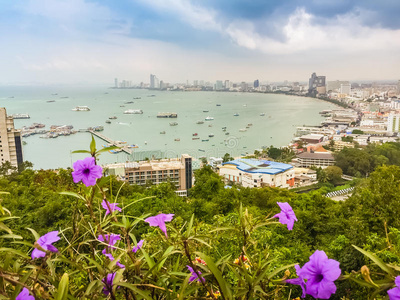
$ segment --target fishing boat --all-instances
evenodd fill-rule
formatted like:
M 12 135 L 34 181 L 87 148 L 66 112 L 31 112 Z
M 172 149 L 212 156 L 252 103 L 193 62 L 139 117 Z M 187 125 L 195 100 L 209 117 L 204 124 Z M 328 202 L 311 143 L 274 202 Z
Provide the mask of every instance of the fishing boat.
M 133 99 L 141 99 L 141 97 L 133 97 Z
M 122 149 L 115 149 L 113 150 L 109 150 L 108 152 L 112 154 L 116 154 L 122 151 Z
M 210 111 L 206 110 L 203 110 L 203 112 L 205 112 L 206 113 Z
M 180 141 L 180 138 L 175 138 L 174 141 Z
M 202 142 L 208 142 L 210 140 L 208 139 L 203 139 Z
M 209 116 L 208 115 L 205 119 L 205 121 L 210 121 L 214 120 L 214 118 Z
M 106 120 L 105 123 L 110 124 L 111 124 L 111 121 L 110 120 Z
M 221 104 L 216 104 L 216 106 L 221 106 Z
M 74 111 L 90 111 L 90 108 L 87 106 L 78 106 L 72 109 Z
M 192 140 L 199 140 L 201 138 L 197 137 L 193 137 Z
M 129 109 L 125 111 L 124 110 L 124 114 L 143 114 L 143 111 L 140 109 Z
M 55 100 L 54 100 L 49 100 L 45 102 L 50 103 L 55 102 Z
M 112 116 L 110 117 L 108 118 L 110 119 L 117 119 L 117 116 Z
M 234 116 L 239 116 L 239 114 L 237 113 L 235 113 Z
M 204 124 L 204 121 L 197 121 L 196 124 Z
M 176 122 L 170 122 L 169 125 L 171 126 L 175 126 L 179 124 Z
M 212 134 L 207 135 L 210 137 L 214 137 L 214 134 L 210 133 Z
M 139 146 L 134 144 L 130 145 L 128 145 L 127 148 L 139 148 Z
M 133 101 L 127 101 L 123 103 L 127 104 L 133 104 L 135 102 Z
M 226 132 L 225 135 L 229 135 L 229 132 Z
M 165 131 L 161 131 L 160 134 L 166 134 L 166 132 Z
M 193 133 L 192 136 L 197 136 L 199 134 L 197 133 Z
M 260 116 L 265 116 L 265 113 L 261 113 Z
M 253 124 L 252 123 L 248 123 L 247 126 L 252 126 Z
M 198 151 L 205 152 L 205 150 L 203 149 L 198 149 Z
M 241 128 L 243 129 L 239 129 L 239 132 L 246 132 L 248 130 L 245 128 Z

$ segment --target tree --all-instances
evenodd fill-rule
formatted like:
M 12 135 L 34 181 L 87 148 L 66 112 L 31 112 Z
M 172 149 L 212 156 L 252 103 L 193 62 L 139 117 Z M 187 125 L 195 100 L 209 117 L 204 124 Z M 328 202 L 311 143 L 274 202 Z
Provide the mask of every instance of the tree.
M 342 177 L 343 173 L 342 169 L 336 166 L 328 166 L 324 171 L 326 175 L 328 181 L 333 184 L 339 184 L 342 180 L 341 175 Z
M 272 146 L 271 145 L 268 149 L 268 156 L 271 158 L 275 160 L 279 158 L 282 152 L 282 150 L 278 148 L 276 148 Z
M 14 172 L 17 171 L 17 168 L 13 166 L 12 165 L 10 161 L 4 161 L 0 166 L 0 176 L 4 176 L 9 175 Z
M 358 129 L 354 129 L 352 132 L 352 134 L 364 134 L 364 132 L 363 131 Z
M 224 157 L 223 155 L 223 163 L 225 163 L 229 161 L 233 160 L 233 156 L 232 158 L 231 155 L 228 153 L 225 153 Z

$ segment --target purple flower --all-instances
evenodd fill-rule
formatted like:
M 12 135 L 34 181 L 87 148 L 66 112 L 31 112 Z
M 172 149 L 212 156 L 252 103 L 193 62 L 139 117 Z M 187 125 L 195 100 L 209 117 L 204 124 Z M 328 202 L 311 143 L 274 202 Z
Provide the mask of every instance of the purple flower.
M 113 234 L 107 235 L 109 234 L 105 234 L 103 235 L 99 235 L 98 238 L 99 241 L 103 242 L 108 244 L 107 248 L 112 247 L 110 248 L 115 249 L 115 247 L 113 247 L 117 241 L 121 239 L 119 234 Z M 103 251 L 106 250 L 105 248 Z
M 107 274 L 106 278 L 105 278 L 101 281 L 104 283 L 103 292 L 107 297 L 112 290 L 114 278 L 116 274 L 116 272 L 113 273 L 111 273 Z
M 299 285 L 301 287 L 302 291 L 302 298 L 305 298 L 306 294 L 305 286 L 305 282 L 303 278 L 299 276 L 298 278 L 284 280 L 288 283 L 295 285 Z M 300 270 L 301 270 L 299 265 L 295 265 L 296 273 L 299 274 Z
M 310 261 L 308 262 L 299 270 L 297 272 L 300 278 L 307 279 L 306 286 L 306 293 L 316 298 L 323 299 L 329 299 L 331 295 L 336 292 L 336 287 L 334 282 L 341 275 L 341 271 L 339 267 L 339 262 L 335 260 L 328 258 L 324 251 L 316 250 L 310 257 Z
M 141 248 L 143 245 L 144 240 L 140 240 L 135 247 L 132 248 L 132 250 L 135 254 L 140 248 L 141 250 Z
M 146 218 L 144 221 L 149 223 L 150 226 L 156 226 L 160 228 L 165 234 L 165 235 L 168 239 L 167 231 L 166 227 L 165 222 L 169 222 L 173 219 L 174 215 L 175 214 L 162 214 L 162 213 L 156 216 Z
M 121 208 L 117 207 L 118 203 L 111 203 L 104 199 L 101 204 L 102 206 L 106 211 L 106 215 L 110 214 L 110 209 L 111 211 L 112 212 L 117 211 L 115 210 L 121 211 Z
M 288 230 L 292 230 L 295 221 L 298 221 L 293 210 L 290 205 L 286 202 L 285 203 L 277 202 L 277 203 L 281 209 L 281 211 L 280 213 L 273 216 L 274 218 L 278 217 L 281 224 L 287 224 L 287 226 Z
M 33 296 L 29 294 L 29 290 L 28 289 L 24 287 L 22 290 L 15 299 L 18 300 L 35 300 L 34 296 Z
M 54 243 L 61 239 L 58 235 L 60 233 L 57 231 L 52 231 L 42 236 L 38 239 L 36 243 L 42 248 L 47 251 L 56 252 L 58 252 L 58 249 L 53 246 L 52 243 Z M 46 253 L 36 248 L 32 251 L 31 257 L 33 259 L 46 256 Z
M 389 300 L 400 300 L 400 276 L 397 276 L 395 279 L 395 281 L 396 287 L 387 291 L 387 292 L 389 296 Z
M 96 179 L 102 177 L 102 168 L 99 166 L 95 164 L 95 158 L 93 157 L 87 157 L 83 160 L 77 160 L 73 165 L 74 172 L 73 170 L 72 174 L 73 180 L 76 184 L 80 181 L 81 181 L 87 186 L 94 186 L 96 183 Z
M 191 277 L 189 278 L 189 282 L 194 282 L 192 281 L 199 280 L 197 281 L 201 280 L 204 284 L 205 281 L 206 280 L 202 277 L 199 278 L 197 274 L 194 272 L 193 268 L 188 265 L 187 266 L 188 269 L 191 273 Z M 198 273 L 200 275 L 202 274 L 199 270 Z
M 113 255 L 111 253 L 107 253 L 105 248 L 102 252 L 110 261 L 113 261 L 114 259 Z M 125 268 L 125 265 L 121 264 L 119 259 L 116 263 L 117 266 L 121 268 Z

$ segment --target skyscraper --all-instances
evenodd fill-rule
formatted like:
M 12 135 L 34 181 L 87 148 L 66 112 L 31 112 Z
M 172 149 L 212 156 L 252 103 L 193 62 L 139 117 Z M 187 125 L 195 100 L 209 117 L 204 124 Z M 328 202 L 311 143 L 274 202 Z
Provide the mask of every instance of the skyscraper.
M 118 78 L 115 78 L 114 83 L 114 87 L 117 88 L 118 88 Z
M 0 108 L 0 164 L 9 161 L 12 166 L 16 167 L 23 162 L 22 145 L 21 136 L 20 131 L 14 128 L 14 121 L 11 116 L 7 116 L 5 108 Z
M 155 88 L 155 80 L 156 76 L 152 74 L 150 74 L 150 88 L 153 89 Z
M 254 82 L 254 88 L 258 88 L 259 86 L 259 81 L 257 78 Z
M 316 94 L 325 94 L 326 92 L 326 87 L 325 83 L 326 77 L 324 76 L 317 76 L 315 72 L 311 75 L 311 76 L 309 80 L 309 88 L 308 90 L 310 95 L 316 96 Z

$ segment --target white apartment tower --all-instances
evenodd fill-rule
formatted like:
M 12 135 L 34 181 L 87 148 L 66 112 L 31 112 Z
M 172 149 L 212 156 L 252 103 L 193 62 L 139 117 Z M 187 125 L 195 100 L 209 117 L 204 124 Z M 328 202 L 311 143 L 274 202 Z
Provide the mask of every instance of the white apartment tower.
M 388 117 L 388 121 L 387 132 L 391 133 L 400 132 L 400 114 L 390 114 Z
M 14 121 L 11 116 L 7 116 L 5 108 L 0 108 L 0 165 L 9 160 L 12 166 L 16 167 L 23 162 L 22 148 L 22 144 L 20 131 L 14 128 Z

